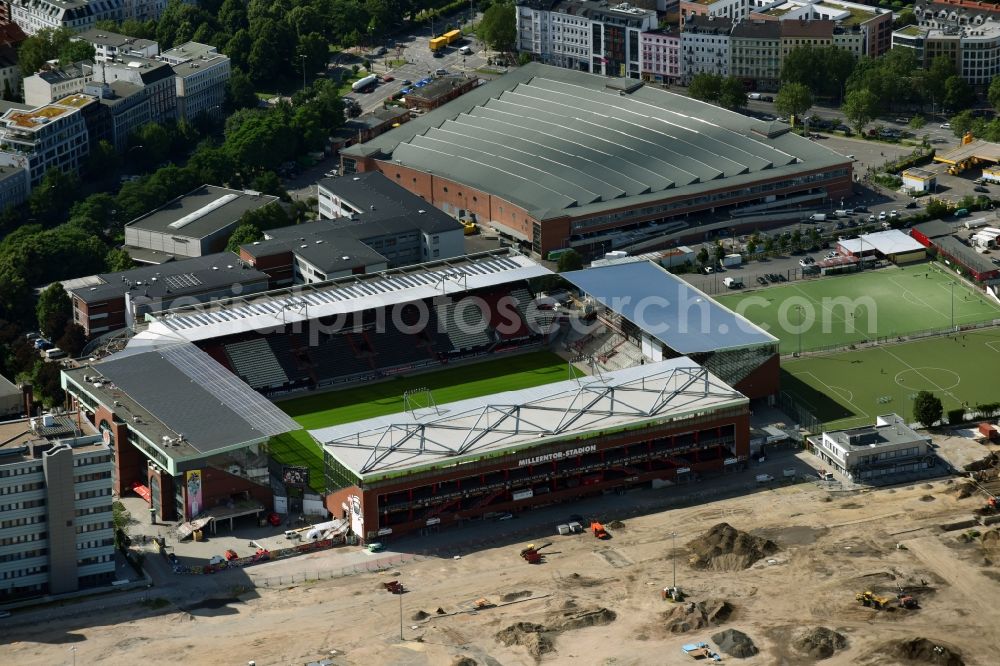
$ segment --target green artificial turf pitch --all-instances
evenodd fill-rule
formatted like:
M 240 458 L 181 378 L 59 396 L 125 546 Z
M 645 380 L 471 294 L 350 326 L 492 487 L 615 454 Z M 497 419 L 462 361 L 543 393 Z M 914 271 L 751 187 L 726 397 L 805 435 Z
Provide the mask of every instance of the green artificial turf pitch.
M 786 354 L 804 351 L 843 347 L 868 340 L 881 339 L 889 340 L 921 331 L 949 329 L 952 324 L 952 303 L 954 307 L 954 324 L 960 326 L 1000 319 L 1000 308 L 987 297 L 967 287 L 956 278 L 927 263 L 903 268 L 894 267 L 843 276 L 793 282 L 786 284 L 719 296 L 716 300 L 764 328 L 780 339 L 780 352 Z M 953 302 L 951 282 L 955 282 Z
M 570 379 L 567 362 L 551 352 L 540 351 L 524 354 L 504 356 L 479 363 L 470 364 L 333 391 L 298 397 L 276 403 L 278 407 L 294 418 L 304 429 L 273 438 L 269 444 L 271 455 L 279 462 L 285 465 L 309 467 L 311 485 L 316 491 L 323 491 L 323 465 L 320 447 L 306 430 L 327 427 L 403 411 L 403 392 L 427 387 L 437 405 L 507 391 L 522 389 Z M 583 374 L 574 368 L 575 377 Z
M 985 329 L 900 344 L 890 344 L 853 351 L 785 360 L 782 364 L 781 390 L 793 396 L 830 430 L 874 423 L 876 415 L 895 412 L 912 422 L 912 397 L 920 390 L 928 390 L 941 399 L 945 411 L 961 407 L 1000 401 L 1000 384 L 996 379 L 996 371 L 1000 366 L 1000 329 Z

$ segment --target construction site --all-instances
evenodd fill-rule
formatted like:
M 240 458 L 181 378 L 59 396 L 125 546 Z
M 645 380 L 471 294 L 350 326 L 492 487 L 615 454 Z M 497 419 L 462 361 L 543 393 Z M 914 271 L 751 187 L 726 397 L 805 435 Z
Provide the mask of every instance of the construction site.
M 680 496 L 679 489 L 639 490 L 536 511 L 543 521 L 521 530 L 517 521 L 495 521 L 497 535 L 487 547 L 411 553 L 368 572 L 316 580 L 262 578 L 293 562 L 297 568 L 332 566 L 352 555 L 348 547 L 207 577 L 218 592 L 209 599 L 190 604 L 153 588 L 141 602 L 120 605 L 108 599 L 102 612 L 4 627 L 4 654 L 12 664 L 64 663 L 70 641 L 78 663 L 159 662 L 165 655 L 192 663 L 485 665 L 534 664 L 682 664 L 700 661 L 735 661 L 746 664 L 993 664 L 1000 621 L 1000 533 L 995 494 L 1000 490 L 1000 446 L 956 436 L 934 437 L 941 450 L 955 451 L 956 474 L 914 485 L 854 491 L 802 471 L 811 454 L 800 452 L 786 456 L 801 472 L 773 483 L 720 497 Z

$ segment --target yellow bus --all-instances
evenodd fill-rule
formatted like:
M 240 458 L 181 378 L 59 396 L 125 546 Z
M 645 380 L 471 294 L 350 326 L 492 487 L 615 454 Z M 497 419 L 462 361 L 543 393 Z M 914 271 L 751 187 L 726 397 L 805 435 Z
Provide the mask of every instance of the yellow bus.
M 431 51 L 436 51 L 440 49 L 445 47 L 448 43 L 446 36 L 439 37 L 430 39 L 429 44 Z
M 457 29 L 445 33 L 442 37 L 446 39 L 446 43 L 450 45 L 461 39 L 462 35 L 461 31 Z

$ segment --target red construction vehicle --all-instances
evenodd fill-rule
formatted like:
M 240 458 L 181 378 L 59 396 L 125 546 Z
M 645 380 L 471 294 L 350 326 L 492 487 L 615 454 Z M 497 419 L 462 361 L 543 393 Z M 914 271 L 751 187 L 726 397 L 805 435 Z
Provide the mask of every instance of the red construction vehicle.
M 520 551 L 520 556 L 530 564 L 539 564 L 543 562 L 544 556 L 540 553 L 541 549 L 546 547 L 551 544 L 546 544 L 536 547 L 532 544 Z
M 385 589 L 392 594 L 403 594 L 405 591 L 404 586 L 396 580 L 384 582 Z
M 603 525 L 599 522 L 594 521 L 591 525 L 591 529 L 595 537 L 599 539 L 608 539 L 609 535 Z

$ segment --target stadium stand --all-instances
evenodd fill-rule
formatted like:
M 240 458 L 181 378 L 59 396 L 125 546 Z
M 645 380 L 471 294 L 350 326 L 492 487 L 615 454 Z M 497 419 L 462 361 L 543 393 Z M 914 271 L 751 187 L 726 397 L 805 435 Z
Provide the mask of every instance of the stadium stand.
M 262 389 L 276 388 L 289 384 L 289 378 L 276 357 L 272 352 L 267 340 L 260 338 L 225 344 L 225 350 L 234 372 L 255 389 Z
M 484 320 L 482 310 L 475 306 L 475 302 L 468 302 L 464 300 L 457 302 L 451 301 L 437 304 L 436 311 L 439 320 L 444 322 L 446 332 L 455 351 L 465 351 L 490 345 L 490 339 L 486 331 L 486 324 Z

